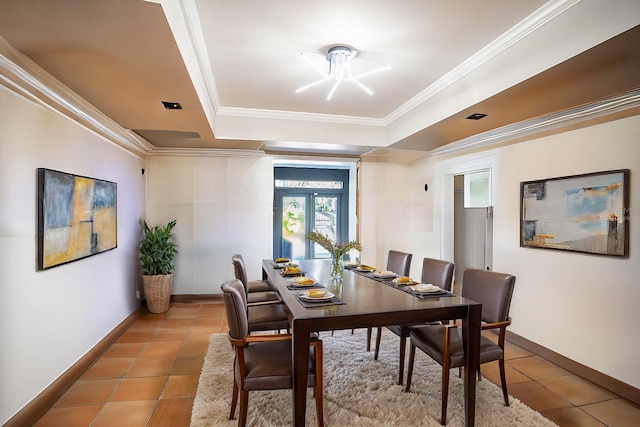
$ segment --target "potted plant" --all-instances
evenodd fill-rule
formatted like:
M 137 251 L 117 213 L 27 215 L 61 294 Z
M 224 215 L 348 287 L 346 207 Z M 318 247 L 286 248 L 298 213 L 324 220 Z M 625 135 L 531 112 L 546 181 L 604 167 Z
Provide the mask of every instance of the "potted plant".
M 172 231 L 176 224 L 176 219 L 165 225 L 157 225 L 150 227 L 145 220 L 140 219 L 139 224 L 143 233 L 139 246 L 140 264 L 142 272 L 143 287 L 148 309 L 153 313 L 164 313 L 169 309 L 173 272 L 175 268 L 174 259 L 177 252 L 176 243 L 171 240 L 173 236 Z

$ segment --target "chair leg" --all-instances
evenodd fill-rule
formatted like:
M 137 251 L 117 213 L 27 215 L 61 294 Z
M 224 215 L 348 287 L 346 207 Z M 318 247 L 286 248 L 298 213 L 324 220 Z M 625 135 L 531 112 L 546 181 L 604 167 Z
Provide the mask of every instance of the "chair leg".
M 230 413 L 229 418 L 231 421 L 234 417 L 237 404 L 238 396 L 238 386 L 235 380 L 235 374 L 234 377 L 234 382 L 233 386 L 232 399 Z
M 245 427 L 246 425 L 248 409 L 248 391 L 240 390 L 240 411 L 238 425 L 240 427 Z
M 403 385 L 404 369 L 405 360 L 406 354 L 406 341 L 407 337 L 403 335 L 400 338 L 399 359 L 398 385 Z
M 371 343 L 372 331 L 372 327 L 367 327 L 367 352 L 371 350 Z
M 406 383 L 405 392 L 409 392 L 410 390 L 412 375 L 414 364 L 415 355 L 416 347 L 412 344 L 410 349 L 409 360 Z
M 504 359 L 499 359 L 499 369 L 501 378 L 501 382 L 504 400 L 505 402 L 505 406 L 509 406 L 509 398 L 507 388 L 506 378 L 505 371 L 505 363 Z
M 320 341 L 314 344 L 314 351 L 316 362 L 316 385 L 314 391 L 316 403 L 316 408 L 318 423 L 318 427 L 324 427 L 323 399 L 323 357 L 322 342 Z
M 381 335 L 382 327 L 378 326 L 377 329 L 376 339 L 375 346 L 374 356 L 374 360 L 378 360 L 380 344 L 381 344 Z
M 447 408 L 448 400 L 448 392 L 449 384 L 450 368 L 448 363 L 443 364 L 442 387 L 442 397 L 441 420 L 441 424 L 446 425 Z

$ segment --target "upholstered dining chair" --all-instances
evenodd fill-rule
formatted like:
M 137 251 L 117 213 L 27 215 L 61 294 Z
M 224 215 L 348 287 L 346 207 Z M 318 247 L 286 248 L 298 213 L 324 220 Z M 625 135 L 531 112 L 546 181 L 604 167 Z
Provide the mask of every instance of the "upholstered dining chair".
M 398 251 L 394 250 L 389 250 L 387 260 L 387 270 L 392 271 L 397 274 L 403 276 L 409 276 L 412 259 L 412 254 Z
M 424 257 L 422 266 L 421 282 L 434 285 L 448 291 L 452 290 L 455 266 L 452 262 Z M 406 342 L 412 325 L 394 325 L 385 327 L 400 337 L 399 358 L 399 365 L 398 384 L 402 386 L 403 382 L 406 348 Z M 376 337 L 374 359 L 378 359 L 381 338 L 382 328 L 378 326 Z
M 290 334 L 266 335 L 249 335 L 249 329 L 243 285 L 237 278 L 221 284 L 229 330 L 229 339 L 235 351 L 233 391 L 229 419 L 234 419 L 239 393 L 240 399 L 240 409 L 238 421 L 238 427 L 244 427 L 247 422 L 249 391 L 292 389 L 292 343 Z M 323 427 L 323 392 L 322 341 L 316 338 L 310 342 L 313 349 L 310 353 L 308 384 L 314 388 L 318 425 Z
M 481 335 L 480 355 L 479 364 L 498 360 L 504 401 L 506 406 L 509 406 L 508 394 L 505 374 L 504 351 L 504 345 L 507 326 L 512 322 L 509 313 L 516 278 L 512 275 L 485 270 L 475 269 L 467 269 L 464 273 L 462 284 L 462 296 L 482 304 L 482 330 L 498 329 L 498 339 L 496 343 L 487 337 Z M 465 364 L 465 357 L 461 330 L 455 325 L 430 325 L 411 328 L 410 335 L 411 344 L 405 392 L 410 390 L 416 347 L 428 355 L 442 366 L 442 395 L 441 424 L 446 425 L 446 417 L 450 368 L 461 367 Z M 477 374 L 480 379 L 480 364 Z
M 395 273 L 401 276 L 409 276 L 412 258 L 412 254 L 394 250 L 389 250 L 387 258 L 387 265 L 386 269 Z M 370 351 L 371 347 L 372 327 L 367 327 L 367 351 Z
M 247 296 L 248 296 L 247 289 L 241 279 L 236 279 L 241 285 L 243 289 L 243 296 L 244 302 L 247 307 L 246 312 L 248 319 L 248 327 L 250 332 L 290 330 L 289 317 L 284 305 L 280 300 L 272 301 L 275 303 L 257 303 L 249 304 Z M 238 263 L 235 255 L 234 258 L 234 267 L 236 267 L 236 274 L 238 274 L 238 269 L 244 272 L 241 255 Z
M 280 302 L 280 299 L 277 293 L 266 280 L 249 280 L 244 260 L 241 254 L 236 254 L 232 256 L 232 261 L 234 268 L 235 278 L 241 281 L 246 291 L 247 301 L 249 305 L 257 303 L 269 303 Z

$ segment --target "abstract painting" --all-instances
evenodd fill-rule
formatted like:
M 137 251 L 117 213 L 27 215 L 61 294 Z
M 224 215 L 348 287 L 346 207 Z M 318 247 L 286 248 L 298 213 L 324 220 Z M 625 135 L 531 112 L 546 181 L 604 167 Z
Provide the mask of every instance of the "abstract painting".
M 37 168 L 38 231 L 37 270 L 43 270 L 91 256 L 117 247 L 117 183 L 41 168 Z
M 525 182 L 521 182 L 521 213 L 520 218 L 521 238 L 520 247 L 547 248 L 616 256 L 628 256 L 627 228 L 629 213 L 629 191 L 628 184 L 630 171 L 625 169 Z

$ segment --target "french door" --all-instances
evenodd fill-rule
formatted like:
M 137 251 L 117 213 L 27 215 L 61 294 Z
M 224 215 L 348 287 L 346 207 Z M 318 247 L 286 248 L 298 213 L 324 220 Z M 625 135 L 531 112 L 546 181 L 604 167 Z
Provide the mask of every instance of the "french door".
M 330 240 L 340 242 L 348 240 L 348 170 L 326 170 L 282 168 L 287 170 L 278 172 L 276 167 L 274 197 L 274 231 L 273 256 L 297 259 L 329 258 L 329 253 L 320 246 L 306 240 L 306 234 L 314 230 L 326 235 Z

